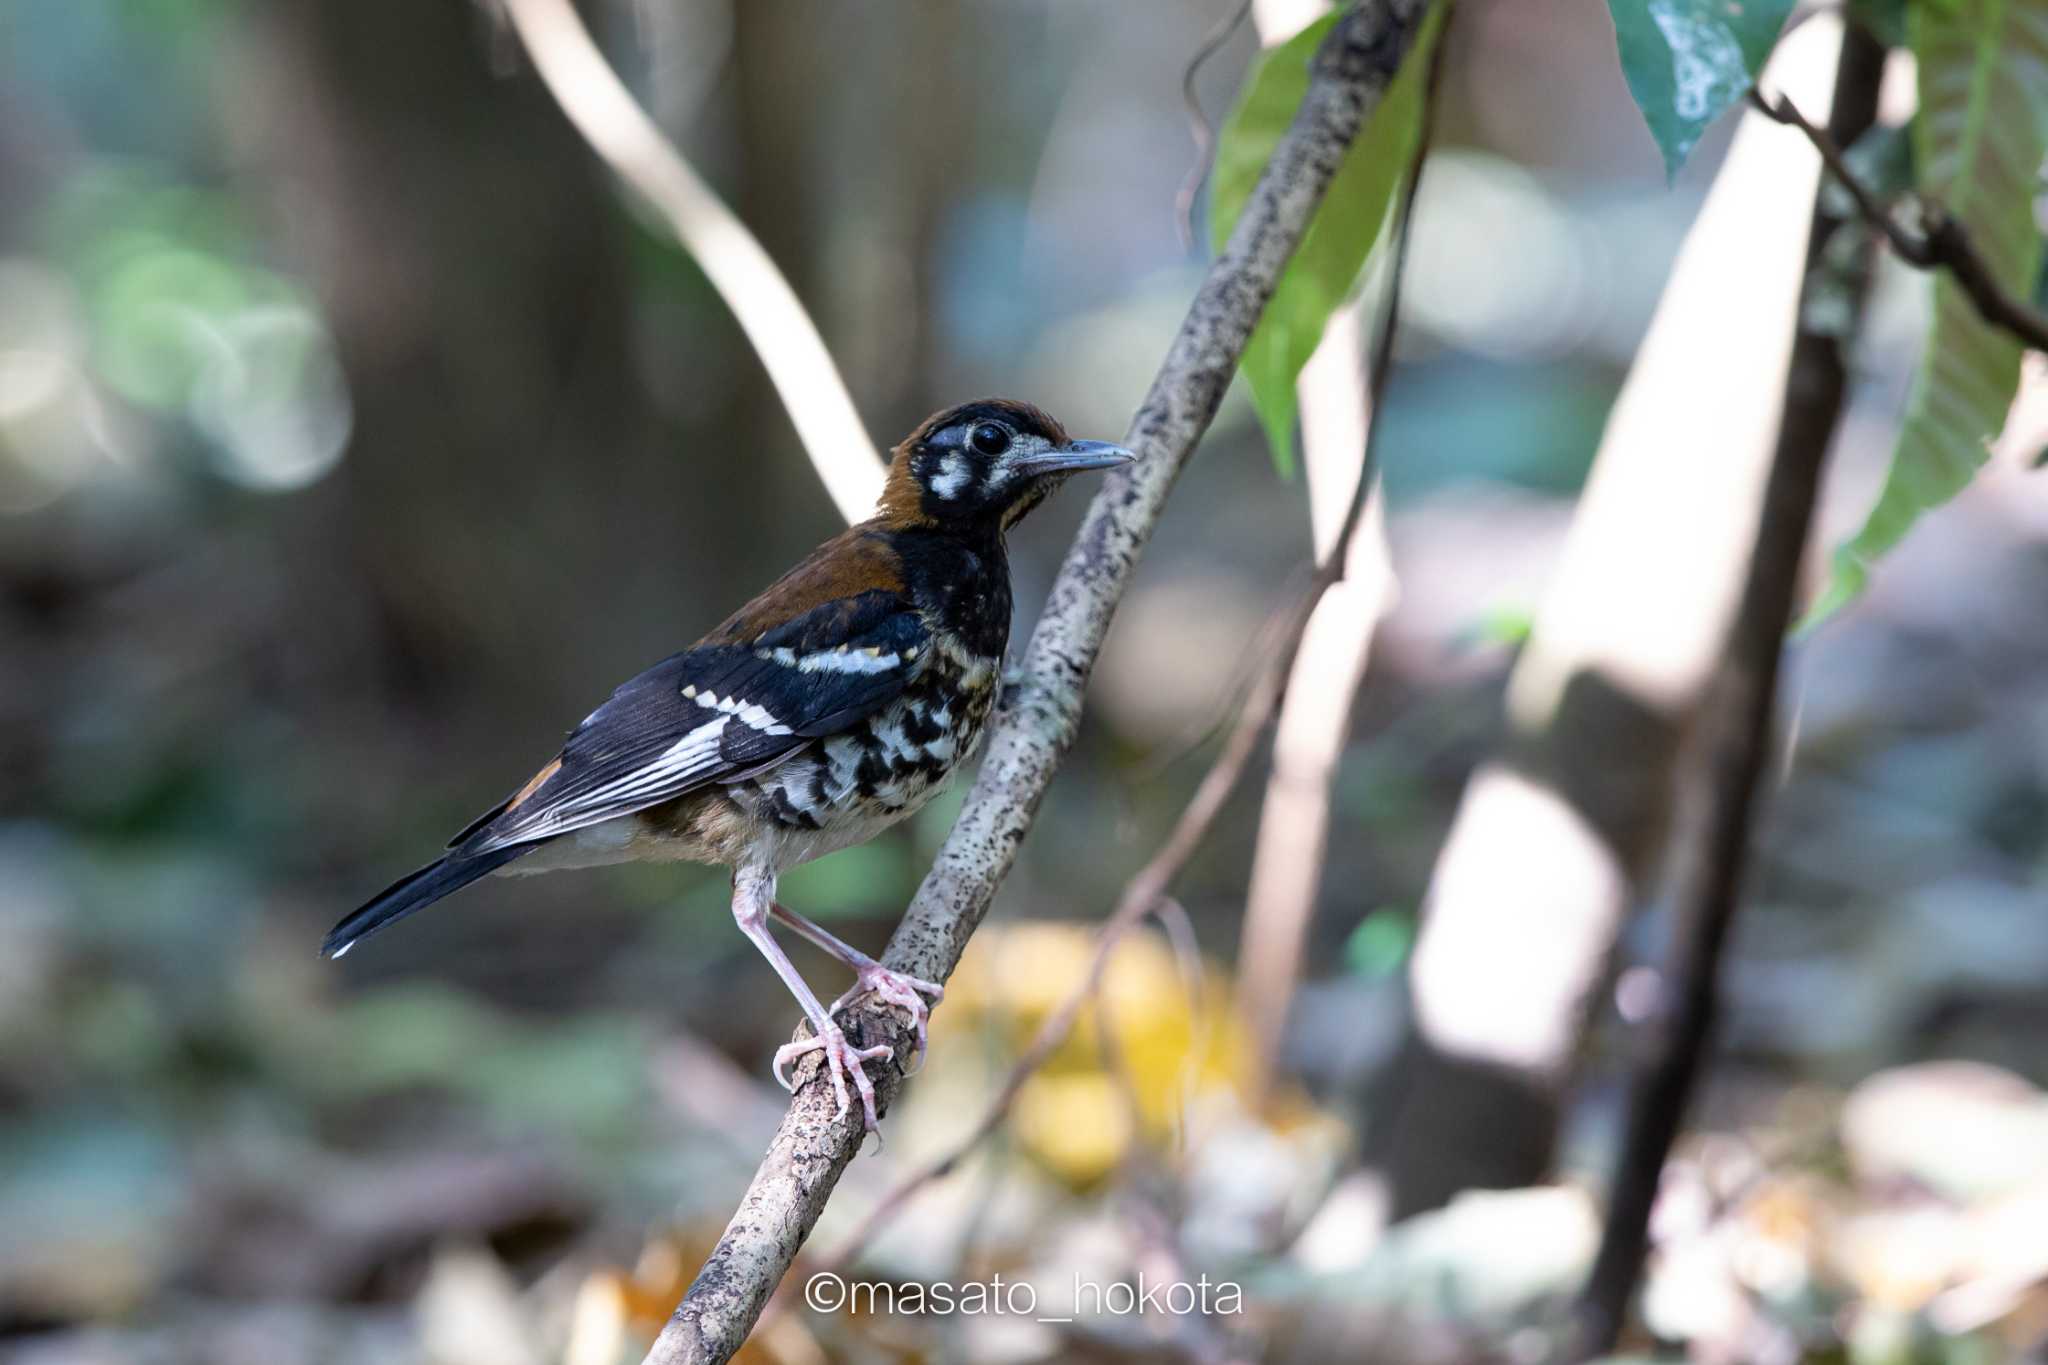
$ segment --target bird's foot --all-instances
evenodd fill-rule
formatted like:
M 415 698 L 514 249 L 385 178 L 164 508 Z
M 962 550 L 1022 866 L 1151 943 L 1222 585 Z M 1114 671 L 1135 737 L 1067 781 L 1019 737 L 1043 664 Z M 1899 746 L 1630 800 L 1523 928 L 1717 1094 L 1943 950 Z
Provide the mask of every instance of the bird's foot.
M 927 1022 L 931 1008 L 942 1001 L 944 993 L 943 985 L 889 970 L 874 961 L 856 967 L 857 977 L 856 983 L 835 1001 L 828 1012 L 834 1015 L 865 993 L 873 993 L 882 1003 L 903 1009 L 909 1014 L 915 1031 L 915 1056 L 921 1064 L 927 1045 Z M 930 996 L 930 1006 L 924 999 L 925 994 Z
M 811 1037 L 785 1045 L 777 1051 L 772 1064 L 773 1074 L 786 1090 L 795 1091 L 795 1084 L 784 1070 L 812 1051 L 823 1051 L 825 1069 L 830 1076 L 838 1104 L 837 1117 L 843 1117 L 851 1106 L 846 1077 L 850 1073 L 863 1107 L 866 1130 L 875 1131 L 878 1127 L 874 1088 L 864 1070 L 864 1061 L 892 1056 L 893 1049 L 884 1043 L 866 1048 L 853 1048 L 839 1027 L 829 1024 L 823 1031 Z

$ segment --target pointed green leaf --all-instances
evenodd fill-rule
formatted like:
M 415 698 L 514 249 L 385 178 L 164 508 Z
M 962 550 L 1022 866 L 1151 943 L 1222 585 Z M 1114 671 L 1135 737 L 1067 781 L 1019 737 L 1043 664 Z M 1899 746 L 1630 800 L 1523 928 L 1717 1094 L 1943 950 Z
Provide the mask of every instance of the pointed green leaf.
M 1661 151 L 1669 178 L 1675 176 L 1708 127 L 1730 106 L 1744 97 L 1772 48 L 1792 7 L 1792 0 L 1608 0 L 1621 64 L 1629 89 Z
M 1296 377 L 1321 339 L 1329 318 L 1354 291 L 1386 221 L 1393 195 L 1411 159 L 1422 119 L 1430 54 L 1441 24 L 1442 5 L 1433 5 L 1394 82 L 1353 143 L 1250 340 L 1240 366 L 1282 476 L 1292 474 Z M 1219 134 L 1211 202 L 1211 239 L 1220 250 L 1274 149 L 1291 122 L 1307 90 L 1310 59 L 1336 19 L 1333 13 L 1259 56 L 1248 73 L 1241 97 Z
M 1958 0 L 1910 6 L 1909 21 L 1921 92 L 1914 147 L 1922 191 L 1962 221 L 1995 277 L 2006 288 L 2025 298 L 2040 268 L 2042 244 L 2033 219 L 2033 198 L 2048 141 L 2048 7 L 2035 0 Z M 2006 332 L 1984 321 L 1945 269 L 1932 278 L 1933 311 L 1926 344 L 1884 486 L 1862 529 L 1835 553 L 1830 582 L 1799 628 L 1810 629 L 1860 592 L 1875 561 L 1900 541 L 1922 512 L 1946 502 L 1965 486 L 1988 456 L 1988 443 L 2000 433 L 2017 389 L 2023 347 Z

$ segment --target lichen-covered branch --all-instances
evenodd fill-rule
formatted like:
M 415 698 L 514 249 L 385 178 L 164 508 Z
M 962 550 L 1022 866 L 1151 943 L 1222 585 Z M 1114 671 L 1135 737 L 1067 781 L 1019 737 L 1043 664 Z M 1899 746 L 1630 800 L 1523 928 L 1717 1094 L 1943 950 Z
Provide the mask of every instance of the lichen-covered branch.
M 1204 280 L 1125 439 L 1141 458 L 1099 492 L 1060 570 L 1022 662 L 1022 678 L 997 719 L 980 773 L 957 822 L 884 955 L 888 967 L 930 979 L 946 980 L 1009 870 L 1041 800 L 1077 732 L 1084 689 L 1111 616 L 1173 485 L 1221 402 L 1252 330 L 1354 136 L 1391 82 L 1422 23 L 1426 0 L 1365 0 L 1341 19 L 1314 58 L 1310 84 L 1293 124 L 1278 145 L 1224 249 Z M 839 1118 L 829 1085 L 801 1085 L 735 1215 L 647 1359 L 653 1365 L 725 1361 L 737 1350 L 790 1265 L 863 1137 L 858 1114 Z M 887 1040 L 906 1061 L 911 1037 L 900 1017 L 868 1001 L 841 1018 L 862 1045 Z M 879 1101 L 886 1110 L 899 1081 L 883 1067 Z

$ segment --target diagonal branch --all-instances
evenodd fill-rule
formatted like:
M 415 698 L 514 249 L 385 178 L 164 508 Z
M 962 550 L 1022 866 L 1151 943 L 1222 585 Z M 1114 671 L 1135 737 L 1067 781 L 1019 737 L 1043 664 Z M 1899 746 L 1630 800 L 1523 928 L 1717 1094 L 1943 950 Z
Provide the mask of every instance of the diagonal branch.
M 1653 1045 L 1632 1078 L 1625 1128 L 1598 1252 L 1577 1305 L 1572 1360 L 1586 1360 L 1613 1352 L 1648 1249 L 1652 1209 L 1667 1160 L 1708 1055 L 1716 1017 L 1723 950 L 1741 896 L 1759 793 L 1770 746 L 1784 642 L 1828 451 L 1842 417 L 1848 386 L 1847 345 L 1835 326 L 1818 326 L 1802 306 L 1783 392 L 1782 416 L 1740 603 L 1702 723 L 1704 797 L 1683 813 L 1671 841 L 1682 861 L 1672 886 L 1674 940 L 1665 975 L 1671 1002 Z M 1859 316 L 1868 292 L 1868 252 L 1842 252 L 1835 243 L 1853 230 L 1832 208 L 1824 179 L 1814 193 L 1803 294 L 1846 292 Z M 1861 134 L 1875 119 L 1885 50 L 1853 24 L 1844 30 L 1829 123 L 1846 141 Z
M 1787 97 L 1770 100 L 1753 88 L 1750 97 L 1753 105 L 1771 119 L 1802 131 L 1822 158 L 1830 173 L 1847 190 L 1862 216 L 1882 232 L 1898 257 L 1921 270 L 1946 268 L 1986 321 L 2009 332 L 2031 349 L 2048 351 L 2048 317 L 2005 289 L 1982 256 L 1964 224 L 1938 202 L 1924 196 L 1911 196 L 1916 222 L 1907 222 L 1855 173 L 1836 138 L 1807 120 Z
M 1281 698 L 1281 687 L 1298 647 L 1310 607 L 1328 585 L 1320 582 L 1294 608 L 1284 630 L 1286 645 L 1260 671 L 1222 747 L 1163 844 L 1126 885 L 1112 913 L 1097 933 L 1094 949 L 1083 977 L 1043 1022 L 974 1127 L 948 1151 L 910 1173 L 889 1189 L 825 1262 L 827 1271 L 844 1265 L 921 1190 L 948 1175 L 999 1127 L 1027 1082 L 1069 1036 L 1088 1002 L 1095 998 L 1111 955 L 1129 932 L 1167 904 L 1170 884 L 1199 848 L 1242 777 Z
M 793 290 L 756 238 L 695 172 L 636 101 L 607 62 L 569 0 L 500 0 L 534 67 L 572 123 L 621 180 L 655 207 L 728 307 L 761 360 L 835 506 L 849 524 L 868 517 L 879 495 L 885 469 L 823 340 Z
M 1109 958 L 1124 936 L 1149 916 L 1173 904 L 1167 894 L 1174 879 L 1199 848 L 1248 767 L 1259 739 L 1277 713 L 1282 716 L 1303 676 L 1313 624 L 1356 568 L 1355 547 L 1378 527 L 1367 517 L 1376 485 L 1372 460 L 1374 423 L 1361 437 L 1360 467 L 1330 541 L 1305 590 L 1277 626 L 1224 744 L 1161 847 L 1127 883 L 1114 911 L 1099 932 L 1087 971 L 1063 1002 L 1047 1017 L 975 1127 L 951 1150 L 897 1182 L 827 1261 L 827 1270 L 842 1265 L 918 1191 L 947 1175 L 999 1126 L 1025 1084 L 1070 1034 L 1084 1005 L 1098 993 Z M 1378 416 L 1388 377 L 1416 187 L 1430 139 L 1427 114 L 1408 171 L 1395 229 L 1396 241 L 1383 309 L 1374 337 L 1369 391 L 1361 395 L 1361 422 Z M 1435 88 L 1445 46 L 1440 36 L 1432 55 L 1431 86 Z M 1262 1066 L 1271 1064 L 1271 1054 L 1262 1054 Z
M 1058 575 L 1023 660 L 1022 680 L 998 717 L 976 783 L 932 869 L 897 930 L 883 961 L 894 970 L 945 981 L 1008 872 L 1046 789 L 1077 734 L 1083 691 L 1111 617 L 1176 479 L 1221 402 L 1250 334 L 1355 135 L 1388 87 L 1421 26 L 1426 0 L 1363 0 L 1339 21 L 1312 62 L 1310 82 L 1292 126 L 1278 144 L 1226 245 L 1207 275 L 1125 440 L 1141 459 L 1111 478 L 1094 500 Z M 647 1359 L 654 1365 L 726 1361 L 738 1349 L 813 1226 L 863 1135 L 858 1114 L 839 1118 L 828 1086 L 802 1085 L 728 1228 Z M 908 1058 L 911 1033 L 894 1013 L 869 1002 L 842 1017 L 857 1041 L 889 1040 L 900 1062 Z M 885 1071 L 877 1090 L 885 1109 L 900 1079 Z

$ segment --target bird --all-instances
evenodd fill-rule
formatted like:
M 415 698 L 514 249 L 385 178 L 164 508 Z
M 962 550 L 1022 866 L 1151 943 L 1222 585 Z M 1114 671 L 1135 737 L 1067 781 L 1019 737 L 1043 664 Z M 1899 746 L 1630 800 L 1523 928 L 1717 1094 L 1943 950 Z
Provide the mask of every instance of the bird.
M 812 1034 L 777 1051 L 770 1072 L 792 1091 L 788 1067 L 818 1051 L 844 1118 L 852 1084 L 868 1130 L 876 1129 L 875 1091 L 864 1064 L 891 1054 L 888 1046 L 854 1048 L 832 1017 L 865 992 L 908 1013 L 922 1057 L 929 1009 L 944 996 L 939 984 L 892 971 L 776 901 L 777 876 L 795 866 L 869 839 L 921 809 L 978 748 L 998 694 L 1013 607 L 1004 535 L 1072 474 L 1127 465 L 1136 457 L 1121 445 L 1074 438 L 1045 410 L 1014 399 L 982 399 L 935 412 L 893 449 L 874 516 L 831 538 L 695 643 L 628 680 L 569 733 L 558 753 L 508 796 L 455 835 L 442 857 L 395 882 L 337 924 L 320 945 L 323 957 L 339 958 L 368 937 L 483 877 L 637 861 L 689 861 L 730 869 L 734 920 L 798 1001 Z M 825 1007 L 769 932 L 774 920 L 853 970 L 854 986 Z

